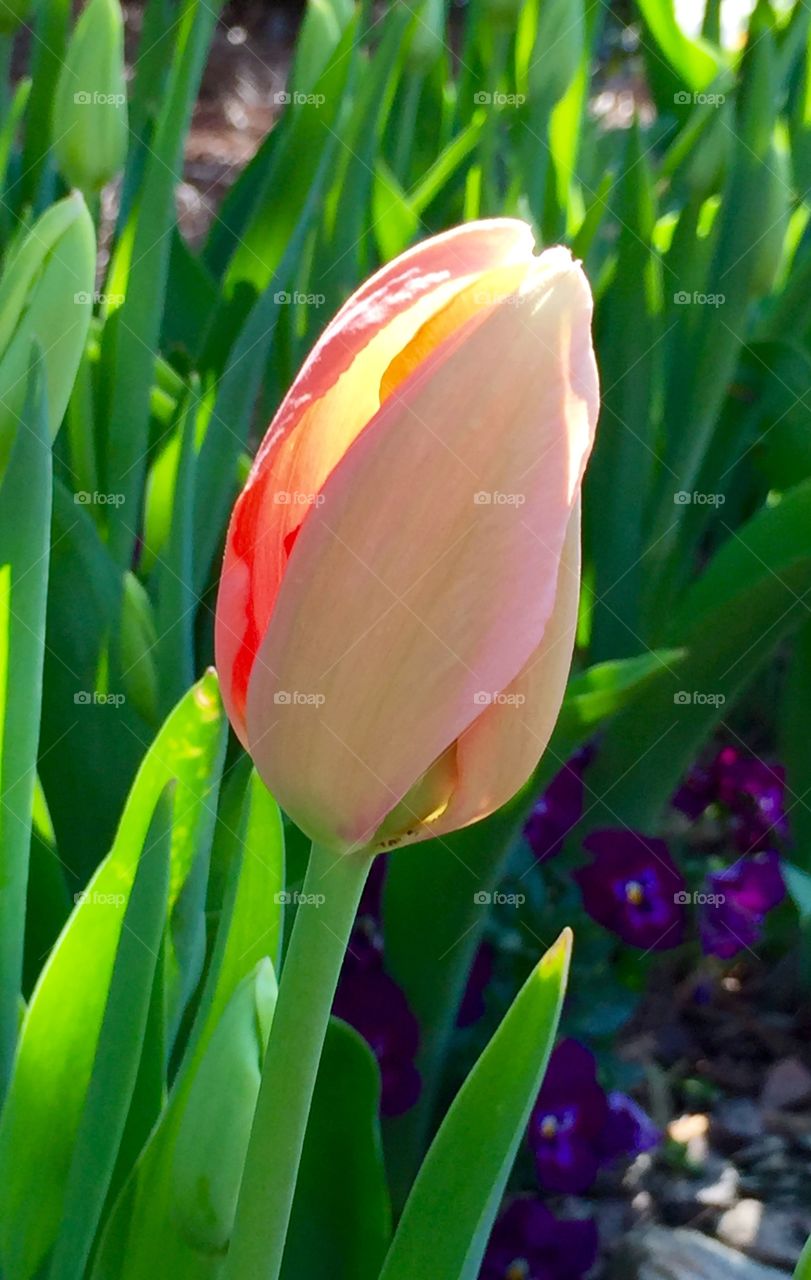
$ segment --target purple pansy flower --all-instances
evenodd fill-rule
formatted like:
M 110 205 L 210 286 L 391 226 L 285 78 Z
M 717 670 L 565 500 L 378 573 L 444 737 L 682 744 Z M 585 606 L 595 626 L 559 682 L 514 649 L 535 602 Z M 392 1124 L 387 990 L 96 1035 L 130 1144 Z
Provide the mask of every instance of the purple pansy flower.
M 759 941 L 766 913 L 779 904 L 786 894 L 778 854 L 773 850 L 765 850 L 752 857 L 744 859 L 721 871 L 710 874 L 707 879 L 707 896 L 712 899 L 702 907 L 700 929 L 703 950 L 724 959 L 731 958 L 746 948 L 752 948 Z
M 582 817 L 584 805 L 584 791 L 583 772 L 591 757 L 591 752 L 586 748 L 575 754 L 550 782 L 547 788 L 536 803 L 525 825 L 524 834 L 538 861 L 543 861 L 556 856 L 560 853 L 566 838 Z
M 480 1280 L 583 1280 L 596 1261 L 598 1242 L 596 1226 L 591 1219 L 573 1220 L 558 1219 L 536 1198 L 523 1196 L 514 1200 L 497 1221 L 491 1236 L 480 1273 Z
M 602 1161 L 608 1163 L 620 1158 L 631 1158 L 653 1149 L 661 1140 L 661 1132 L 642 1108 L 626 1094 L 614 1091 L 608 1094 L 608 1113 L 606 1122 L 599 1139 L 599 1150 Z
M 608 1100 L 596 1077 L 595 1057 L 576 1040 L 566 1039 L 554 1050 L 530 1120 L 528 1136 L 540 1184 L 545 1190 L 578 1194 L 587 1190 L 593 1182 L 599 1167 L 598 1143 L 608 1118 Z
M 584 841 L 584 847 L 595 856 L 593 862 L 575 873 L 588 914 L 627 943 L 646 951 L 669 949 L 682 943 L 684 929 L 684 881 L 663 840 L 645 837 L 638 833 L 617 828 L 592 832 Z
M 706 766 L 697 764 L 692 767 L 673 797 L 671 804 L 692 821 L 696 821 L 710 805 L 718 800 L 718 780 L 717 771 L 713 764 Z
M 738 848 L 745 853 L 765 848 L 776 835 L 785 838 L 788 833 L 784 804 L 785 788 L 785 769 L 779 765 L 769 765 L 759 759 L 743 756 L 735 747 L 727 747 L 719 753 L 717 764 L 719 801 L 731 812 L 733 834 Z
M 759 851 L 770 846 L 776 836 L 786 838 L 789 832 L 785 810 L 785 769 L 780 765 L 770 765 L 756 757 L 746 756 L 732 745 L 721 749 L 710 764 L 694 766 L 673 798 L 673 805 L 694 822 L 710 804 L 719 804 L 727 811 L 733 838 L 741 852 Z
M 419 1047 L 419 1026 L 401 989 L 385 972 L 380 964 L 368 963 L 369 956 L 365 955 L 361 964 L 351 964 L 343 970 L 333 1006 L 333 1013 L 354 1027 L 368 1043 L 378 1061 L 382 1081 L 381 1110 L 385 1116 L 399 1115 L 411 1108 L 419 1096 L 421 1081 L 413 1060 Z

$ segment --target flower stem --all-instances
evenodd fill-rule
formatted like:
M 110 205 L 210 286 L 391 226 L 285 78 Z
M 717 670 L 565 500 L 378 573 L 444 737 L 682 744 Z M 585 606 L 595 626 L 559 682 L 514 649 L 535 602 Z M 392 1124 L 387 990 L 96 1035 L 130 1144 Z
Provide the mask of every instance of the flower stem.
M 314 1086 L 338 978 L 360 897 L 373 860 L 366 850 L 342 855 L 314 843 L 282 973 L 241 1185 L 233 1232 L 223 1280 L 278 1280 Z

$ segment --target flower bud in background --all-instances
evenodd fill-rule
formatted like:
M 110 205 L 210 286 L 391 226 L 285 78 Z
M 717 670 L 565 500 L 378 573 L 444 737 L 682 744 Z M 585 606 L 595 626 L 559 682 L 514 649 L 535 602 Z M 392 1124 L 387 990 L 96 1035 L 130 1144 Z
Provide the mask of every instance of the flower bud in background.
M 271 425 L 230 521 L 216 617 L 217 662 L 230 719 L 269 788 L 307 836 L 339 850 L 364 844 L 378 850 L 455 830 L 493 812 L 523 786 L 548 742 L 562 700 L 571 659 L 579 596 L 579 494 L 597 417 L 598 386 L 590 333 L 591 295 L 585 275 L 563 247 L 534 256 L 531 230 L 522 222 L 507 219 L 473 223 L 430 239 L 388 264 L 351 297 L 317 343 Z
M 97 192 L 123 168 L 127 152 L 128 120 L 125 76 L 123 19 L 118 0 L 89 0 L 72 33 L 54 96 L 53 149 L 60 172 L 66 181 L 87 193 Z
M 51 206 L 35 223 L 10 254 L 0 280 L 0 475 L 4 470 L 23 407 L 27 375 L 34 342 L 41 349 L 45 374 L 47 415 L 52 436 L 56 435 L 66 408 L 88 332 L 92 308 L 96 261 L 96 244 L 93 224 L 82 196 L 77 192 Z

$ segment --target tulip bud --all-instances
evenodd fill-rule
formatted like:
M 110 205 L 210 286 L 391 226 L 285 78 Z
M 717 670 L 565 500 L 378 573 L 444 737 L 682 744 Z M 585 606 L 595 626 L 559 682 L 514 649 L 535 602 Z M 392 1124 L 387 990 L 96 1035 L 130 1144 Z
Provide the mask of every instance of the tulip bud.
M 269 788 L 306 835 L 338 851 L 362 845 L 374 850 L 438 835 L 473 822 L 506 802 L 529 777 L 552 731 L 565 687 L 574 639 L 579 591 L 579 492 L 598 414 L 597 371 L 590 337 L 591 295 L 585 275 L 563 247 L 534 256 L 532 231 L 520 221 L 501 219 L 467 225 L 426 241 L 389 264 L 357 291 L 322 334 L 270 427 L 229 525 L 216 617 L 217 664 L 229 717 Z
M 54 95 L 53 148 L 59 170 L 68 183 L 90 193 L 98 191 L 122 169 L 127 153 L 128 121 L 125 77 L 123 20 L 118 0 L 89 0 L 71 36 Z
M 96 252 L 94 228 L 82 196 L 77 192 L 48 208 L 14 249 L 0 278 L 0 474 L 3 469 L 20 419 L 33 343 L 41 349 L 45 373 L 47 415 L 52 436 L 56 435 L 65 411 L 86 339 L 92 310 Z
M 232 1232 L 236 1205 L 261 1076 L 261 1070 L 276 999 L 276 982 L 271 962 L 266 958 L 236 989 L 212 1035 L 194 1079 L 177 1134 L 173 1166 L 173 1215 L 183 1236 L 193 1248 L 212 1255 L 224 1253 Z
M 128 571 L 124 576 L 120 636 L 121 679 L 128 697 L 137 712 L 149 723 L 158 724 L 158 677 L 154 659 L 157 636 L 152 605 L 146 590 L 134 574 Z

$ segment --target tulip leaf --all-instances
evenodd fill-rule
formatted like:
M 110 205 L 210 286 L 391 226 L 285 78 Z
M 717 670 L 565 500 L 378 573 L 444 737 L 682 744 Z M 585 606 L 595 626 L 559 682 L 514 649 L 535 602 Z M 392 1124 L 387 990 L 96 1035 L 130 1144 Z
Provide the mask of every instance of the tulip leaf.
M 589 779 L 590 788 L 597 796 L 610 794 L 609 824 L 612 813 L 625 823 L 650 828 L 713 728 L 728 716 L 737 696 L 745 689 L 785 635 L 808 618 L 808 606 L 803 596 L 811 589 L 811 481 L 805 481 L 768 506 L 728 538 L 698 581 L 684 594 L 678 611 L 667 622 L 667 637 L 687 649 L 685 660 L 621 714 L 610 728 Z M 595 804 L 594 821 L 604 821 L 607 815 Z
M 639 8 L 646 26 L 656 42 L 660 50 L 682 82 L 692 91 L 704 91 L 715 79 L 722 67 L 718 52 L 705 40 L 692 38 L 683 31 L 675 14 L 673 0 L 638 0 Z
M 41 783 L 37 777 L 34 790 L 30 862 L 28 880 L 25 931 L 25 959 L 23 979 L 23 995 L 28 998 L 41 970 L 69 915 L 72 904 L 58 852 L 53 827 Z
M 127 902 L 155 808 L 167 783 L 175 779 L 169 902 L 172 911 L 190 872 L 207 850 L 224 745 L 224 726 L 215 675 L 211 672 L 192 688 L 167 720 L 144 759 L 129 796 L 112 849 L 83 892 L 37 984 L 23 1022 L 13 1078 L 0 1124 L 0 1261 L 6 1280 L 30 1280 L 56 1235 L 62 1214 L 73 1147 L 85 1104 Z M 174 950 L 171 934 L 164 939 L 167 956 Z
M 46 591 L 48 576 L 52 462 L 41 364 L 31 364 L 22 419 L 17 429 L 9 465 L 0 492 L 0 777 L 3 800 L 0 810 L 0 1077 L 0 1098 L 4 1095 L 11 1069 L 19 1021 L 18 1004 L 22 979 L 26 890 L 42 685 Z
M 391 1235 L 391 1216 L 379 1128 L 380 1078 L 376 1061 L 365 1041 L 349 1026 L 333 1018 L 324 1045 L 307 1128 L 281 1274 L 283 1280 L 377 1280 Z
M 793 1274 L 792 1280 L 811 1280 L 811 1237 L 804 1247 L 796 1268 Z
M 76 1131 L 65 1189 L 62 1222 L 49 1273 L 49 1280 L 72 1280 L 86 1265 L 104 1206 L 136 1081 L 166 916 L 171 838 L 171 783 L 156 806 L 129 895 L 112 970 L 107 999 L 83 1110 Z M 117 910 L 115 904 L 98 904 L 95 910 Z
M 74 888 L 83 883 L 111 845 L 126 794 L 151 733 L 128 699 L 116 674 L 105 659 L 107 637 L 113 635 L 123 598 L 123 579 L 106 550 L 81 495 L 74 496 L 58 481 L 54 482 L 51 567 L 49 589 L 40 760 L 40 775 L 55 829 L 60 855 L 75 878 Z
M 431 1276 L 431 1280 L 475 1280 L 521 1138 L 541 1084 L 556 1033 L 566 987 L 571 947 L 571 932 L 567 929 L 534 969 L 454 1099 L 420 1168 L 380 1275 L 380 1280 L 412 1280 L 416 1276 Z
M 129 565 L 135 544 L 148 441 L 149 398 L 167 282 L 172 227 L 175 221 L 175 189 L 181 173 L 184 141 L 210 40 L 221 5 L 182 0 L 173 62 L 163 105 L 146 159 L 141 190 L 112 264 L 108 285 L 110 293 L 124 292 L 124 301 L 105 327 L 105 351 L 111 390 L 108 418 L 106 472 L 108 487 L 122 499 L 110 508 L 109 546 L 113 557 L 123 565 Z
M 408 1114 L 388 1124 L 388 1157 L 396 1192 L 402 1197 L 420 1159 L 437 1100 L 442 1069 L 470 968 L 487 918 L 478 895 L 495 891 L 533 802 L 559 768 L 610 716 L 668 675 L 680 656 L 672 651 L 658 651 L 630 659 L 598 664 L 571 679 L 553 737 L 532 779 L 509 804 L 479 824 L 409 849 L 408 856 L 393 859 L 388 870 L 384 898 L 384 913 L 387 961 L 395 978 L 401 984 L 422 1028 L 422 1043 L 418 1063 L 424 1086 L 418 1103 Z M 414 920 L 420 920 L 420 946 L 414 946 Z M 425 909 L 431 903 L 442 903 L 442 911 Z
M 208 1049 L 241 985 L 271 956 L 275 965 L 279 954 L 282 928 L 281 892 L 284 882 L 284 848 L 281 817 L 277 806 L 256 773 L 250 774 L 233 828 L 230 819 L 238 797 L 230 786 L 225 788 L 216 832 L 214 862 L 227 865 L 228 883 L 209 972 L 187 1048 L 167 1106 L 108 1219 L 92 1272 L 93 1280 L 150 1280 L 157 1274 L 176 1274 L 190 1280 L 210 1280 L 212 1263 L 208 1252 L 199 1253 L 193 1242 L 182 1235 L 172 1212 L 176 1148 L 190 1096 Z

